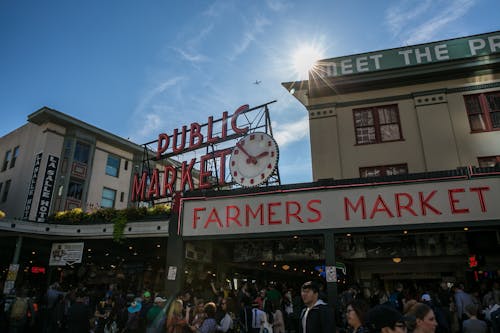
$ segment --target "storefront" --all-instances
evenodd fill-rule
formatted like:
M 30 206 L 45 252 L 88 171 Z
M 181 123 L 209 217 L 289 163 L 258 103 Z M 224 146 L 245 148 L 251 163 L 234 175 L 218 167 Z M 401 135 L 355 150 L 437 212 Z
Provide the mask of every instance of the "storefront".
M 210 274 L 221 283 L 229 283 L 239 276 L 251 279 L 290 281 L 300 283 L 313 278 L 323 279 L 327 282 L 329 300 L 333 302 L 338 291 L 354 283 L 365 289 L 373 289 L 375 283 L 390 290 L 395 282 L 407 281 L 434 282 L 477 281 L 481 279 L 498 277 L 500 262 L 499 216 L 500 208 L 496 203 L 500 192 L 499 171 L 483 169 L 481 173 L 461 174 L 456 170 L 445 173 L 429 173 L 415 177 L 376 179 L 363 183 L 353 180 L 335 181 L 262 189 L 215 192 L 183 198 L 178 227 L 185 241 L 186 260 L 185 274 Z M 471 266 L 469 260 L 471 256 L 482 259 L 479 265 Z

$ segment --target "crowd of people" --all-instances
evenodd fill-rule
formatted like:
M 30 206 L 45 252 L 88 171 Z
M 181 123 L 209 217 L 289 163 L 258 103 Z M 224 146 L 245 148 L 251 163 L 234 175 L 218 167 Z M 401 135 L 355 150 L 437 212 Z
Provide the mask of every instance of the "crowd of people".
M 57 283 L 52 284 L 44 294 L 38 297 L 29 297 L 26 290 L 21 288 L 14 297 L 2 299 L 0 315 L 0 332 L 21 333 L 39 332 L 46 333 L 200 333 L 235 332 L 258 333 L 321 333 L 325 332 L 352 333 L 384 333 L 403 332 L 426 333 L 500 333 L 500 287 L 498 282 L 482 283 L 472 292 L 466 292 L 462 283 L 451 285 L 444 282 L 435 286 L 424 286 L 396 284 L 394 290 L 388 292 L 380 288 L 359 288 L 356 284 L 339 294 L 334 304 L 327 304 L 324 281 L 308 281 L 302 284 L 251 281 L 242 283 L 237 289 L 223 288 L 217 289 L 214 284 L 190 286 L 179 295 L 166 295 L 152 290 L 124 291 L 114 285 L 90 289 L 80 286 L 65 290 Z

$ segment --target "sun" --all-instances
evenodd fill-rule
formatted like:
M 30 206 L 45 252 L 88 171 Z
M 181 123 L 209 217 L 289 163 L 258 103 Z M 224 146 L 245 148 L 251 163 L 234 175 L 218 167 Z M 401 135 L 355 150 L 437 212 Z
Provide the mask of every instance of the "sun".
M 303 44 L 298 47 L 292 55 L 292 62 L 293 68 L 295 72 L 299 77 L 299 79 L 308 79 L 309 71 L 313 69 L 316 62 L 324 58 L 324 51 L 318 46 L 310 44 Z

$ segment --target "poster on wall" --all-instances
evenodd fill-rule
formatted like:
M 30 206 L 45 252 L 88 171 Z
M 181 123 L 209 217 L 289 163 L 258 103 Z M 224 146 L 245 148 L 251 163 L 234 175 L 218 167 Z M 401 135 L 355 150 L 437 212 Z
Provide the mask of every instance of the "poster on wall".
M 81 263 L 84 246 L 83 242 L 79 243 L 53 243 L 50 255 L 49 266 L 62 266 L 69 265 L 77 263 Z
M 43 181 L 43 185 L 41 191 L 40 199 L 37 211 L 36 218 L 36 222 L 45 222 L 49 214 L 51 203 L 52 198 L 54 190 L 59 158 L 50 154 L 48 157 L 47 164 Z
M 35 161 L 33 169 L 32 175 L 28 189 L 28 195 L 26 200 L 25 205 L 23 216 L 23 220 L 28 220 L 31 210 L 32 203 L 36 186 L 39 172 L 41 164 L 43 153 L 40 153 L 35 156 Z

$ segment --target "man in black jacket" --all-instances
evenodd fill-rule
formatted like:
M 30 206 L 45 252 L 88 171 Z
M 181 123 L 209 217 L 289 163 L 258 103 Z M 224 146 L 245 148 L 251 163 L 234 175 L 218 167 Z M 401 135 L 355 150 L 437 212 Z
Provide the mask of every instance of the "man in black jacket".
M 308 281 L 302 285 L 301 292 L 302 299 L 306 307 L 302 311 L 299 324 L 299 333 L 331 333 L 335 332 L 333 324 L 334 312 L 324 301 L 319 298 L 320 286 L 318 282 L 314 281 Z

